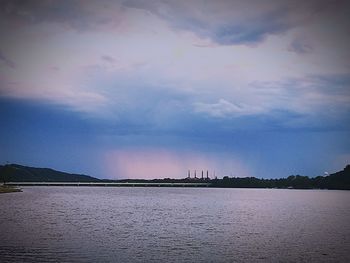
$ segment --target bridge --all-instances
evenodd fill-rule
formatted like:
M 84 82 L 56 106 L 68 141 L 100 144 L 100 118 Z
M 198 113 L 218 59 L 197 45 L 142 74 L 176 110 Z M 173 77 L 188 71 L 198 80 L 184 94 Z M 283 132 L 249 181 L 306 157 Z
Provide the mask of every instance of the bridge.
M 5 185 L 14 186 L 75 186 L 106 187 L 209 187 L 212 183 L 204 182 L 176 182 L 172 183 L 156 182 L 6 182 Z

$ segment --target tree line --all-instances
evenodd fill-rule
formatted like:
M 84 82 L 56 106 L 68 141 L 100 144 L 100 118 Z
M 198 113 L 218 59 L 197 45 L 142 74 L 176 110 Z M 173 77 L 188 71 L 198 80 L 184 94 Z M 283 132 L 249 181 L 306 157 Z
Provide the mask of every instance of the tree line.
M 211 181 L 213 187 L 230 188 L 282 188 L 305 189 L 333 189 L 350 190 L 350 165 L 347 165 L 344 170 L 327 176 L 319 176 L 311 178 L 307 176 L 296 175 L 292 175 L 286 178 L 274 179 L 261 179 L 253 177 L 244 177 L 246 178 L 224 176 L 223 179 L 215 179 Z

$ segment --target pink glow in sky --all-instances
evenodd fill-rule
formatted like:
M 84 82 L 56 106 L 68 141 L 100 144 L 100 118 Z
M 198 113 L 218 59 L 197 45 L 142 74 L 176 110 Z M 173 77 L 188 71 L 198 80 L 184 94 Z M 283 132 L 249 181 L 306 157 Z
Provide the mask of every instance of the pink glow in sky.
M 108 178 L 145 178 L 149 179 L 160 178 L 186 178 L 188 170 L 191 170 L 191 176 L 194 177 L 194 171 L 197 170 L 197 177 L 201 177 L 201 171 L 209 171 L 209 175 L 213 178 L 215 171 L 217 175 L 234 171 L 238 174 L 246 176 L 250 176 L 248 171 L 238 160 L 234 160 L 232 156 L 224 158 L 217 159 L 217 156 L 212 156 L 199 153 L 182 153 L 169 151 L 162 149 L 145 149 L 132 149 L 118 150 L 110 152 L 105 156 L 105 162 L 108 172 Z

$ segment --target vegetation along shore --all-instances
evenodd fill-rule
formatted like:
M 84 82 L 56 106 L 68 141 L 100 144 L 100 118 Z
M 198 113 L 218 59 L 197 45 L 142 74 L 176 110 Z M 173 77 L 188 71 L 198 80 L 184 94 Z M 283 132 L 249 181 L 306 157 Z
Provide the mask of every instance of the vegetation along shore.
M 0 194 L 5 193 L 17 192 L 21 192 L 21 189 L 20 188 L 12 187 L 13 186 L 0 185 Z

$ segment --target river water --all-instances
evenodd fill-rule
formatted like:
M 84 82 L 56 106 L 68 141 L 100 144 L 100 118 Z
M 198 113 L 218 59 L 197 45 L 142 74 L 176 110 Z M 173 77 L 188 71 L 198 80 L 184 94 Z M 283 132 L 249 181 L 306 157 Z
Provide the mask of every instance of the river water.
M 350 262 L 350 191 L 303 190 L 250 189 L 176 188 L 145 188 L 91 187 L 45 187 L 23 187 L 23 193 L 0 194 L 0 262 L 239 262 Z

